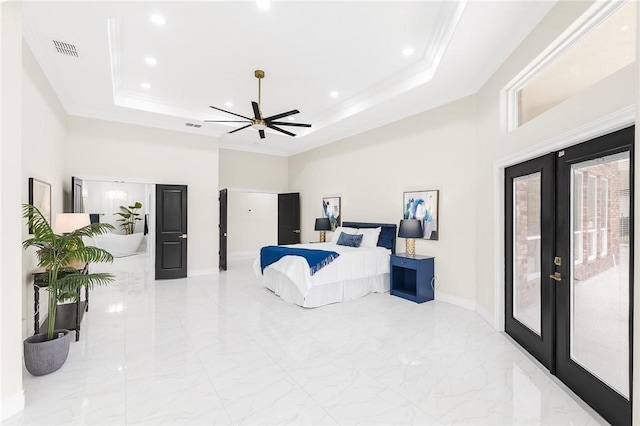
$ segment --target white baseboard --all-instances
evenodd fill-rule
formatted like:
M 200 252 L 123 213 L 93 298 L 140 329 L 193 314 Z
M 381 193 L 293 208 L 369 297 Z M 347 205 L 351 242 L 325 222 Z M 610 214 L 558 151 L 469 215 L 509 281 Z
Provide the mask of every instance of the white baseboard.
M 220 269 L 216 268 L 207 268 L 205 269 L 200 269 L 192 270 L 188 272 L 188 277 L 200 276 L 205 275 L 218 274 Z
M 3 421 L 8 418 L 18 413 L 23 410 L 25 406 L 24 390 L 17 393 L 1 400 L 0 401 L 0 421 Z
M 481 305 L 477 303 L 475 305 L 475 312 L 496 330 L 500 331 L 495 323 L 495 316 L 487 310 Z
M 435 300 L 438 300 L 444 302 L 470 310 L 475 311 L 476 303 L 472 300 L 456 296 L 441 292 L 436 290 L 435 295 Z
M 497 329 L 495 323 L 494 319 L 494 315 L 490 313 L 482 306 L 478 304 L 472 300 L 436 291 L 435 294 L 435 299 L 444 302 L 467 309 L 475 312 L 484 320 L 488 323 L 495 329 Z

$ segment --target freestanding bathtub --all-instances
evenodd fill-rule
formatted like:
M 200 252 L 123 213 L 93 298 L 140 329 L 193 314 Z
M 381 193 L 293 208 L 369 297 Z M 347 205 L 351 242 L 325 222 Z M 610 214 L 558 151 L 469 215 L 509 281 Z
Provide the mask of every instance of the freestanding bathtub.
M 94 236 L 95 246 L 103 249 L 109 252 L 115 257 L 122 257 L 134 255 L 137 251 L 144 236 L 144 233 L 136 233 L 127 235 L 108 233 L 109 234 L 98 235 Z

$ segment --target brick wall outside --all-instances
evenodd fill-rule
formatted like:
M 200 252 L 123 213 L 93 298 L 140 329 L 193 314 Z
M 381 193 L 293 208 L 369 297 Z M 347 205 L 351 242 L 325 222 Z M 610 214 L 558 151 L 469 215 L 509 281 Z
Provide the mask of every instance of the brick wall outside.
M 583 242 L 582 263 L 574 265 L 574 278 L 578 280 L 585 280 L 606 270 L 614 265 L 614 258 L 618 259 L 620 255 L 620 217 L 619 200 L 621 188 L 620 172 L 618 168 L 618 161 L 604 164 L 595 165 L 585 168 L 583 184 L 583 232 L 581 236 Z M 600 196 L 600 190 L 596 191 L 597 196 L 596 245 L 596 259 L 588 259 L 589 251 L 589 235 L 587 231 L 589 225 L 587 216 L 588 202 L 588 176 L 595 176 L 598 188 L 605 178 L 608 183 L 608 194 L 606 202 Z M 608 208 L 606 254 L 603 254 L 603 244 L 600 227 L 600 215 L 604 208 Z
M 540 300 L 540 276 L 529 277 L 529 264 L 532 260 L 529 246 L 534 246 L 537 251 L 540 247 L 540 240 L 528 241 L 531 232 L 539 234 L 539 223 L 540 201 L 539 197 L 540 185 L 540 180 L 524 180 L 518 182 L 515 187 L 515 196 L 514 203 L 516 211 L 515 224 L 514 283 L 518 284 L 517 292 L 515 290 L 516 303 L 519 308 L 525 309 L 534 304 L 538 304 Z M 531 265 L 533 269 L 536 265 Z M 538 197 L 533 195 L 537 193 Z

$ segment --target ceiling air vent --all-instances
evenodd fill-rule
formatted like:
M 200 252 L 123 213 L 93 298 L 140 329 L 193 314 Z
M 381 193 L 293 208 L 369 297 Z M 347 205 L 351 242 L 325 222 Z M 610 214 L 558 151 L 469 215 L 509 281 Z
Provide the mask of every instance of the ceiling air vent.
M 199 128 L 203 126 L 201 124 L 189 123 L 185 123 L 186 126 L 190 127 Z
M 78 57 L 78 52 L 77 54 L 76 46 L 71 44 L 55 40 L 52 40 L 57 51 L 61 54 L 69 56 Z

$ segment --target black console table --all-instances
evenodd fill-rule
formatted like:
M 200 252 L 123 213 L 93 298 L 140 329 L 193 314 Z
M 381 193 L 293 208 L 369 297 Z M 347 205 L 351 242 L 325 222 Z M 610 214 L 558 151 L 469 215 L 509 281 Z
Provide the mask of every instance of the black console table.
M 88 311 L 89 305 L 89 289 L 85 286 L 85 298 L 81 301 L 81 289 L 77 288 L 77 302 L 59 304 L 56 309 L 55 328 L 60 329 L 75 330 L 76 334 L 76 341 L 79 341 L 80 333 L 80 326 L 84 313 Z M 42 269 L 33 272 L 34 282 L 34 334 L 38 334 L 40 331 L 39 293 L 40 289 L 45 289 L 49 286 L 42 278 L 47 272 Z M 88 264 L 78 269 L 78 271 L 84 274 L 88 274 Z

